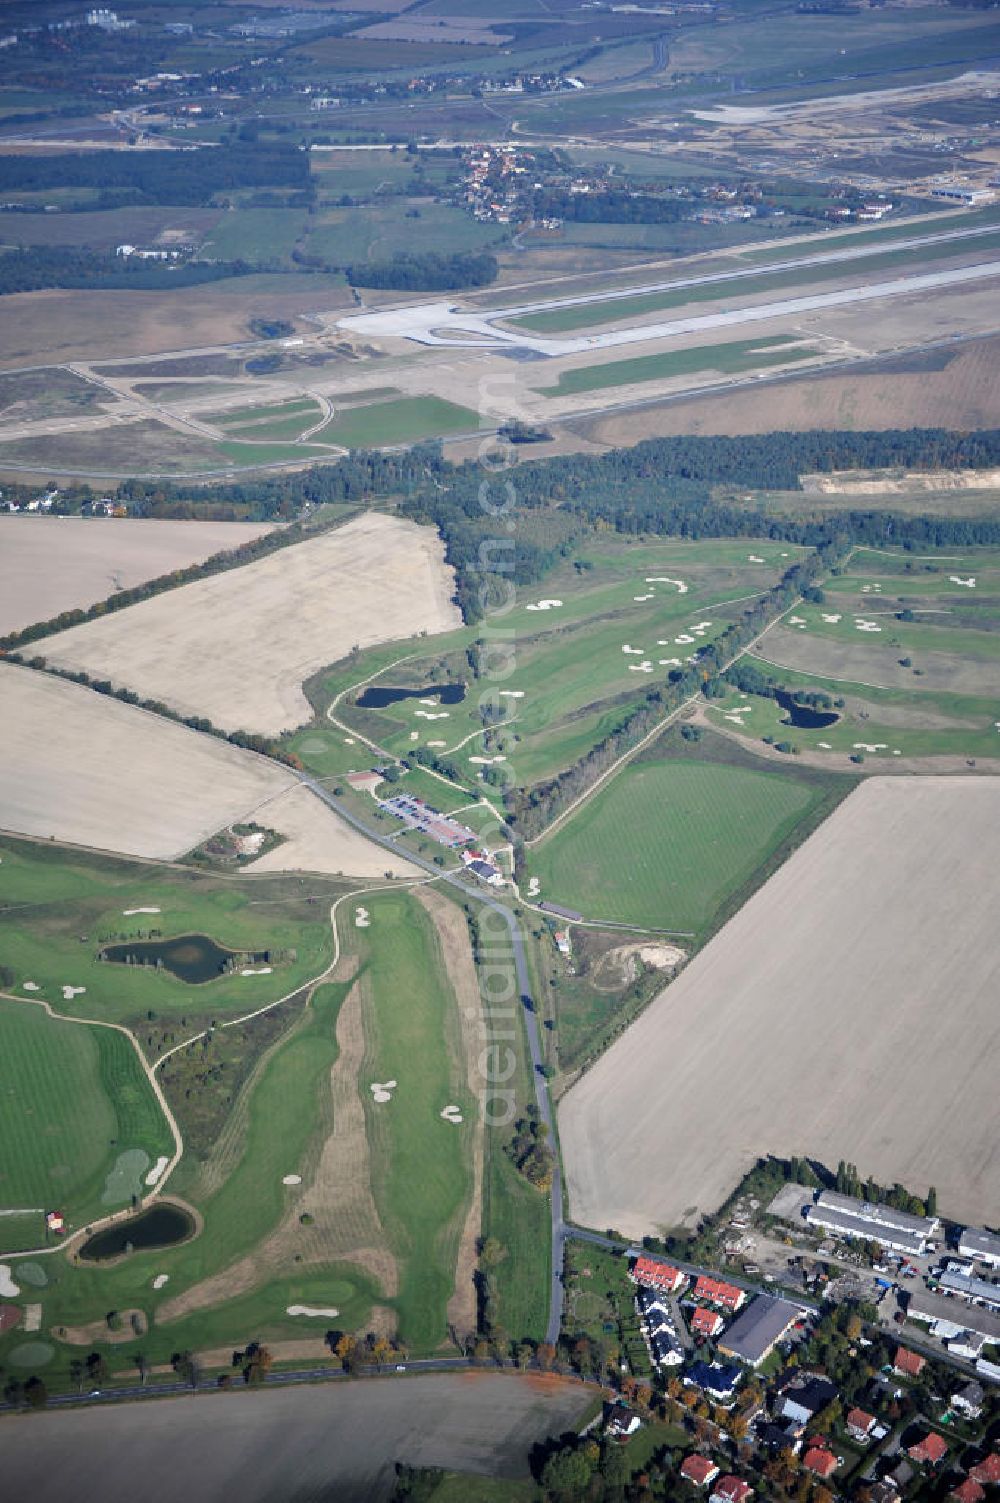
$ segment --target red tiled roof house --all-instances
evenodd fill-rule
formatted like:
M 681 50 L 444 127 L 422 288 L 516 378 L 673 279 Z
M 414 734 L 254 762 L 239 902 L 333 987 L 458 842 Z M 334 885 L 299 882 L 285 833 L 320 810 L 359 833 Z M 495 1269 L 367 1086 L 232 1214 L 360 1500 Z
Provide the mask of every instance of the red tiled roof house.
M 863 1443 L 869 1439 L 877 1423 L 875 1416 L 859 1408 L 852 1408 L 848 1413 L 845 1420 L 845 1424 L 848 1434 L 854 1439 Z
M 703 1487 L 709 1485 L 719 1475 L 720 1469 L 710 1458 L 697 1454 L 691 1454 L 686 1456 L 680 1467 L 680 1474 L 683 1478 L 697 1487 Z
M 728 1473 L 717 1481 L 710 1496 L 710 1503 L 746 1503 L 753 1493 L 753 1489 L 742 1479 Z
M 944 1439 L 935 1432 L 931 1431 L 922 1439 L 914 1445 L 909 1447 L 907 1453 L 912 1460 L 921 1464 L 936 1466 L 948 1454 L 948 1446 Z
M 903 1347 L 898 1347 L 894 1359 L 894 1372 L 901 1375 L 914 1378 L 919 1376 L 926 1364 L 925 1360 L 921 1355 Z
M 816 1445 L 807 1450 L 804 1454 L 802 1464 L 804 1468 L 819 1477 L 825 1479 L 830 1477 L 836 1469 L 838 1464 L 837 1457 L 824 1446 Z
M 714 1337 L 724 1328 L 724 1321 L 719 1312 L 705 1307 L 699 1307 L 694 1310 L 690 1320 L 690 1328 L 694 1334 L 705 1337 Z
M 741 1308 L 746 1299 L 745 1291 L 738 1287 L 710 1277 L 703 1275 L 698 1277 L 694 1291 L 694 1298 L 705 1303 L 717 1305 L 734 1313 Z
M 637 1284 L 663 1292 L 674 1293 L 685 1284 L 685 1275 L 673 1265 L 641 1254 L 636 1260 L 630 1272 L 630 1278 Z

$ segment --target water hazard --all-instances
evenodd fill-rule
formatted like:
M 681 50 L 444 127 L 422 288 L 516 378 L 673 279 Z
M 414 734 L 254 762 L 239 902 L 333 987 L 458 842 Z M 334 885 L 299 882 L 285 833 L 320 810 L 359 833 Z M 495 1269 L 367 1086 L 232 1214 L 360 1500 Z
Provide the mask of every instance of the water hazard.
M 109 946 L 102 950 L 101 958 L 107 961 L 137 965 L 160 965 L 183 981 L 193 984 L 206 982 L 224 974 L 229 966 L 237 961 L 248 966 L 267 964 L 270 952 L 243 953 L 224 948 L 206 935 L 192 934 L 161 940 L 134 940 Z
M 95 1234 L 80 1247 L 79 1258 L 88 1261 L 100 1261 L 118 1257 L 128 1252 L 161 1248 L 174 1245 L 191 1237 L 195 1230 L 195 1220 L 188 1211 L 171 1202 L 160 1202 L 135 1216 L 127 1218 Z
M 820 710 L 801 703 L 795 699 L 784 689 L 775 691 L 775 700 L 786 713 L 784 723 L 800 729 L 824 729 L 836 723 L 840 717 L 836 712 Z
M 464 683 L 452 683 L 441 685 L 433 685 L 421 688 L 406 688 L 390 686 L 370 686 L 356 702 L 359 708 L 383 709 L 395 703 L 409 699 L 436 698 L 441 704 L 448 705 L 460 703 L 465 697 L 466 687 Z

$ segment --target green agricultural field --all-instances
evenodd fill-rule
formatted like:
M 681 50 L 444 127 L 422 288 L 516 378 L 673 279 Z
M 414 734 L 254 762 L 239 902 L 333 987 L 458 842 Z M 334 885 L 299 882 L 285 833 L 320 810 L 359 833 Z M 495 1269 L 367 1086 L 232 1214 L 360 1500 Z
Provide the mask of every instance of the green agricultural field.
M 144 1174 L 161 1157 L 173 1154 L 173 1137 L 131 1041 L 118 1030 L 55 1019 L 33 1003 L 0 999 L 0 1140 L 5 1145 L 0 1180 L 0 1206 L 5 1210 L 62 1210 L 70 1230 L 126 1204 L 133 1193 L 143 1194 Z M 0 1216 L 0 1252 L 45 1244 L 44 1219 L 38 1213 L 29 1220 Z
M 377 447 L 416 442 L 428 438 L 475 431 L 480 425 L 479 415 L 471 409 L 434 396 L 418 396 L 383 402 L 336 413 L 332 421 L 322 429 L 323 442 L 339 444 L 349 448 Z
M 733 374 L 787 364 L 810 358 L 820 353 L 815 347 L 799 344 L 787 336 L 773 336 L 705 346 L 566 370 L 561 373 L 555 386 L 540 389 L 547 395 L 558 396 L 686 375 L 708 370 Z
M 290 265 L 291 251 L 305 230 L 306 216 L 304 210 L 287 207 L 273 208 L 242 207 L 225 213 L 209 234 L 202 247 L 202 254 L 223 261 L 244 260 L 256 266 Z
M 540 897 L 580 911 L 588 919 L 635 925 L 698 938 L 706 932 L 732 895 L 751 880 L 822 804 L 827 789 L 776 771 L 757 771 L 697 761 L 634 761 L 554 832 L 526 851 L 525 873 L 540 880 Z
M 4 837 L 0 844 L 0 955 L 12 981 L 7 990 L 48 1001 L 57 1011 L 71 1016 L 132 1023 L 150 1013 L 184 1037 L 184 1018 L 193 1033 L 209 1019 L 240 1016 L 293 991 L 322 972 L 333 951 L 327 905 L 345 885 L 321 876 L 310 880 L 309 892 L 323 895 L 318 905 L 309 904 L 296 877 L 242 877 L 236 880 L 165 866 L 99 857 Z M 189 985 L 169 973 L 98 960 L 101 944 L 148 936 L 155 927 L 162 937 L 206 932 L 222 946 L 239 951 L 273 950 L 280 957 L 269 975 L 226 975 L 200 985 Z M 159 913 L 126 915 L 125 910 L 153 906 Z M 62 987 L 82 987 L 87 990 L 65 1000 Z M 25 982 L 32 981 L 39 990 L 26 993 Z
M 388 259 L 401 252 L 437 251 L 451 253 L 495 245 L 504 238 L 499 226 L 479 223 L 458 207 L 424 198 L 416 200 L 399 197 L 363 207 L 328 209 L 309 234 L 308 252 L 332 264 L 347 265 L 356 261 Z
M 965 242 L 945 242 L 909 249 L 893 249 L 891 245 L 854 260 L 826 262 L 783 271 L 762 272 L 757 276 L 734 277 L 702 284 L 542 310 L 510 320 L 511 326 L 537 333 L 560 333 L 646 315 L 684 305 L 771 292 L 778 298 L 791 289 L 868 274 L 879 275 L 965 255 L 984 256 L 1000 246 L 1000 231 Z

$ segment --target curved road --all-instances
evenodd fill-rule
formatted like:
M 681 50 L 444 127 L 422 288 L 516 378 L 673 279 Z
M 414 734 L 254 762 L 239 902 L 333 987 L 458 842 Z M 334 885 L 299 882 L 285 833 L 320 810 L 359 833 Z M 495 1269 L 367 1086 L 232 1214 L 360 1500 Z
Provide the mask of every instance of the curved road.
M 553 1148 L 553 1175 L 550 1195 L 551 1209 L 551 1267 L 549 1309 L 546 1340 L 555 1345 L 560 1330 L 563 1304 L 562 1274 L 567 1230 L 563 1214 L 562 1180 L 551 1100 L 546 1079 L 542 1073 L 543 1060 L 536 1013 L 531 995 L 529 972 L 523 936 L 512 911 L 481 886 L 472 886 L 455 873 L 441 870 L 431 861 L 408 851 L 407 859 L 458 890 L 466 898 L 486 906 L 502 917 L 509 933 L 531 1062 L 536 1101 L 542 1122 L 546 1125 Z M 391 839 L 375 831 L 350 811 L 311 775 L 299 773 L 300 781 L 317 797 L 362 834 L 397 857 L 400 851 Z

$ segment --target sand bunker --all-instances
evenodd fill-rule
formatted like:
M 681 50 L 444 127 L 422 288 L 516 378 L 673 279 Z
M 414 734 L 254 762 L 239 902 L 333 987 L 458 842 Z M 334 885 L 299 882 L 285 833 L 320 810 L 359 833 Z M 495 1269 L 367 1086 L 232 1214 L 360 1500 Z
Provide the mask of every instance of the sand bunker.
M 463 1119 L 460 1109 L 456 1104 L 448 1104 L 439 1114 L 442 1119 L 456 1125 L 461 1124 Z
M 435 721 L 444 718 L 450 718 L 450 712 L 446 711 L 442 711 L 435 713 L 419 709 L 415 711 L 416 717 L 431 721 Z
M 830 624 L 836 624 L 840 622 L 842 618 L 842 613 L 821 613 L 823 621 Z
M 674 585 L 680 594 L 688 593 L 688 584 L 682 580 L 663 576 L 655 576 L 653 577 L 646 577 L 645 581 L 647 584 L 656 583 L 664 583 Z
M 867 752 L 874 753 L 879 751 L 888 749 L 887 743 L 876 743 L 872 744 L 866 743 L 854 743 L 852 749 Z
M 64 1000 L 71 1000 L 77 995 L 81 995 L 86 993 L 86 987 L 80 986 L 62 985 L 62 995 Z
M 20 1287 L 14 1282 L 10 1266 L 5 1263 L 0 1263 L 0 1296 L 8 1298 L 16 1297 L 21 1292 Z
M 676 645 L 687 645 L 692 644 L 695 640 L 693 635 L 686 633 L 682 633 L 674 639 Z
M 156 1275 L 152 1282 L 152 1286 L 154 1290 L 159 1290 L 165 1286 L 169 1279 L 169 1275 L 165 1273 L 161 1273 Z
M 505 763 L 507 759 L 505 755 L 498 755 L 491 758 L 479 756 L 470 756 L 467 760 L 472 764 L 492 766 L 495 763 Z
M 397 1086 L 398 1082 L 394 1079 L 383 1083 L 372 1083 L 370 1088 L 375 1102 L 381 1104 L 389 1102 L 392 1098 L 392 1092 Z
M 748 556 L 748 561 L 752 563 L 762 564 L 766 561 L 762 557 L 752 554 Z
M 527 891 L 527 897 L 536 897 L 540 890 L 540 882 L 538 878 L 533 876 L 529 880 Z
M 642 656 L 644 652 L 644 648 L 634 647 L 627 643 L 622 645 L 622 654 Z
M 855 620 L 855 629 L 861 632 L 874 633 L 879 633 L 883 629 L 876 622 L 864 620 Z
M 41 988 L 38 983 L 31 981 L 25 981 L 22 985 L 22 989 L 29 992 L 38 992 Z
M 651 672 L 653 666 L 651 660 L 645 659 L 642 663 L 629 665 L 629 671 L 647 673 Z
M 502 691 L 497 691 L 499 697 L 508 697 L 518 699 L 525 697 L 525 691 L 504 690 Z
M 335 1318 L 339 1315 L 339 1310 L 334 1307 L 314 1307 L 297 1304 L 286 1307 L 286 1313 L 291 1316 Z
M 649 592 L 649 593 L 633 596 L 633 601 L 640 603 L 645 602 L 654 598 L 654 592 Z
M 302 1177 L 297 1174 L 291 1173 L 283 1176 L 282 1180 L 282 1184 L 286 1186 L 295 1186 L 302 1183 Z
M 156 906 L 142 906 L 134 908 L 123 910 L 123 916 L 131 916 L 147 914 L 155 915 L 161 913 L 161 908 Z
M 355 911 L 355 925 L 359 928 L 366 928 L 370 926 L 370 915 L 368 910 L 363 907 L 357 907 Z
M 240 975 L 244 977 L 262 975 L 268 975 L 272 973 L 272 967 L 266 966 L 255 968 L 245 968 L 240 970 Z
M 169 1157 L 162 1155 L 157 1158 L 155 1163 L 145 1176 L 145 1185 L 152 1186 L 158 1182 L 169 1163 Z
M 426 744 L 431 748 L 444 748 L 447 744 L 445 740 L 428 740 Z
M 963 587 L 975 589 L 976 585 L 976 576 L 971 576 L 965 579 L 956 575 L 952 575 L 948 577 L 950 582 Z
M 544 611 L 559 608 L 563 605 L 563 601 L 559 599 L 544 599 L 536 603 L 527 605 L 526 609 L 530 611 Z
M 824 741 L 816 742 L 817 748 L 828 750 L 832 749 L 830 744 Z

